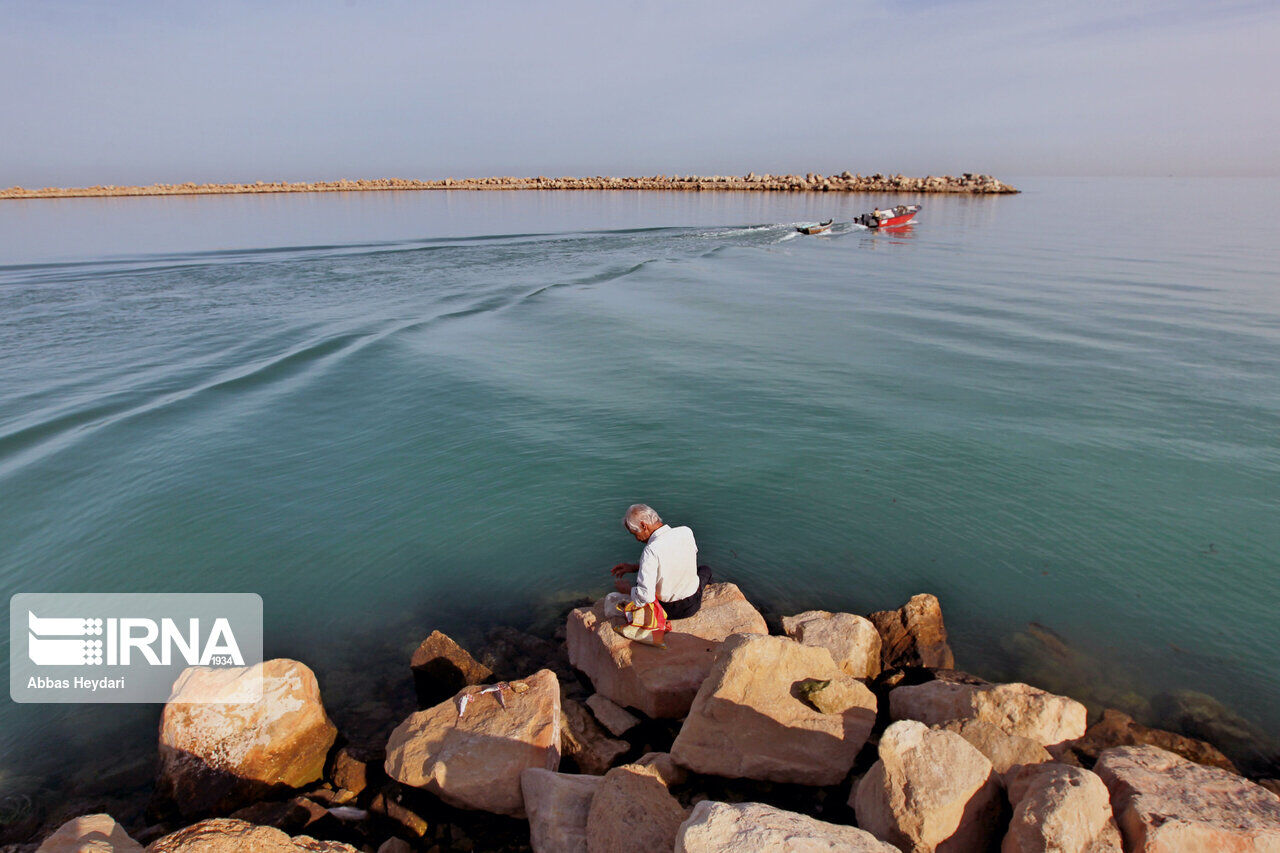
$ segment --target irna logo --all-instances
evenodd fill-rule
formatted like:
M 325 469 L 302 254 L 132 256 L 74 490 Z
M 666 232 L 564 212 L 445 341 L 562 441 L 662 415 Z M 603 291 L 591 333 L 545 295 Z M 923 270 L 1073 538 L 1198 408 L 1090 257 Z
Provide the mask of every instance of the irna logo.
M 135 654 L 152 666 L 169 666 L 179 659 L 189 665 L 246 665 L 229 622 L 225 617 L 214 618 L 208 630 L 202 632 L 200 618 L 189 618 L 181 628 L 174 619 L 162 618 L 158 622 L 152 618 L 40 617 L 28 610 L 28 657 L 37 666 L 91 666 L 95 665 L 130 666 L 135 662 Z
M 263 647 L 262 598 L 255 593 L 20 593 L 10 597 L 9 618 L 10 697 L 17 702 L 62 703 L 162 703 L 175 696 L 175 686 L 187 682 L 189 669 L 223 669 L 222 680 L 236 685 L 236 694 L 249 703 L 261 698 Z M 216 690 L 205 696 L 184 695 L 180 701 L 193 703 L 225 701 Z

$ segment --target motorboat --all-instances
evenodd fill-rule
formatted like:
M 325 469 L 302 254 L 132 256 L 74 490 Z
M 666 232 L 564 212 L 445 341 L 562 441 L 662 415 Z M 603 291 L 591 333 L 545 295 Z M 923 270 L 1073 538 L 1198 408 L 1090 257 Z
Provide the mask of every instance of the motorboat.
M 809 235 L 820 234 L 829 231 L 835 221 L 832 218 L 814 225 L 803 226 L 796 229 L 799 233 Z
M 906 225 L 912 222 L 915 215 L 922 209 L 922 205 L 900 205 L 889 209 L 876 209 L 871 213 L 862 215 L 854 220 L 854 224 L 859 224 L 872 229 L 897 227 Z

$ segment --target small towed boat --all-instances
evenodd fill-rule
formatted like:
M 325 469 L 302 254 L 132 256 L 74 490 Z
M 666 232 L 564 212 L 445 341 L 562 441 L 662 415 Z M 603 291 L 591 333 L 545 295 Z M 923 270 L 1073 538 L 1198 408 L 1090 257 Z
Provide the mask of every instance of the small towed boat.
M 799 227 L 795 230 L 802 234 L 811 235 L 823 233 L 827 231 L 832 227 L 834 220 L 830 219 L 814 225 Z
M 853 221 L 870 229 L 899 227 L 909 224 L 922 207 L 921 205 L 899 205 L 894 208 L 888 209 L 877 209 L 872 213 L 863 215 Z

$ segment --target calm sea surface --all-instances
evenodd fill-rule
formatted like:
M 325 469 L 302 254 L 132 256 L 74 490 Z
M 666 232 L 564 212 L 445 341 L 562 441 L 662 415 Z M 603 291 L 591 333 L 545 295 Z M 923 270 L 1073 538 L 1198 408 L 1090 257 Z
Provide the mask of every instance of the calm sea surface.
M 618 521 L 626 505 L 641 500 L 696 532 L 703 559 L 774 613 L 817 607 L 867 613 L 929 590 L 941 598 L 961 667 L 995 677 L 1025 677 L 1158 716 L 1162 693 L 1194 689 L 1214 696 L 1267 732 L 1280 731 L 1280 181 L 1023 179 L 1019 197 L 927 197 L 917 226 L 895 236 L 842 227 L 826 238 L 797 237 L 794 222 L 852 216 L 908 197 L 739 194 L 399 193 L 0 202 L 0 591 L 254 591 L 264 598 L 269 655 L 295 655 L 315 667 L 340 723 L 378 699 L 369 671 L 407 673 L 407 647 L 437 626 L 475 644 L 493 623 L 529 624 L 573 596 L 606 591 L 607 567 L 638 552 Z M 31 790 L 70 774 L 98 754 L 152 759 L 156 706 L 21 706 L 0 704 L 0 787 Z

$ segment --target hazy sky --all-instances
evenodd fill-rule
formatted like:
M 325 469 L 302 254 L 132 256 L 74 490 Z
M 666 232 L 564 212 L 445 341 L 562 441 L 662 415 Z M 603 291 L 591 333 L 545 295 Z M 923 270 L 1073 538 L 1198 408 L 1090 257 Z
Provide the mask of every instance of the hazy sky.
M 714 2 L 465 2 L 101 0 L 0 0 L 0 186 L 340 178 L 345 177 L 790 172 L 994 173 L 998 176 L 1146 174 L 1280 175 L 1280 2 L 1068 2 L 962 0 Z

